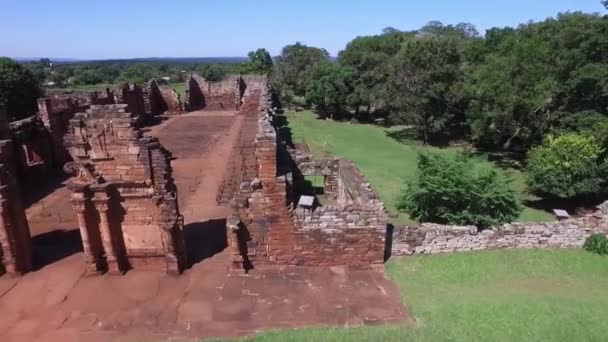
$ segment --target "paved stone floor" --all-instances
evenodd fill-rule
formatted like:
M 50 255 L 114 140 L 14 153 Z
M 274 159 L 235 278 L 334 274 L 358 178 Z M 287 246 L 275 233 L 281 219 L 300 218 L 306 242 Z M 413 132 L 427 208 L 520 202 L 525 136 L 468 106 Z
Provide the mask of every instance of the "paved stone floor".
M 199 338 L 220 336 L 227 337 L 252 334 L 259 330 L 331 325 L 344 326 L 385 323 L 408 324 L 412 321 L 401 302 L 398 289 L 381 271 L 351 271 L 340 267 L 324 268 L 263 267 L 254 269 L 249 274 L 229 272 L 229 256 L 226 250 L 225 221 L 230 209 L 215 205 L 216 188 L 224 175 L 230 152 L 236 140 L 242 117 L 225 114 L 195 113 L 170 119 L 148 133 L 159 137 L 165 146 L 174 152 L 174 175 L 178 184 L 180 205 L 186 220 L 185 230 L 186 242 L 192 267 L 177 278 L 158 272 L 132 271 L 123 276 L 83 277 L 84 269 L 77 234 L 75 243 L 56 231 L 69 232 L 74 220 L 63 216 L 69 212 L 63 188 L 59 187 L 44 198 L 45 204 L 35 203 L 28 210 L 33 235 L 47 237 L 35 245 L 40 255 L 51 253 L 53 257 L 45 257 L 40 269 L 19 278 L 0 276 L 0 341 L 76 341 L 191 340 Z

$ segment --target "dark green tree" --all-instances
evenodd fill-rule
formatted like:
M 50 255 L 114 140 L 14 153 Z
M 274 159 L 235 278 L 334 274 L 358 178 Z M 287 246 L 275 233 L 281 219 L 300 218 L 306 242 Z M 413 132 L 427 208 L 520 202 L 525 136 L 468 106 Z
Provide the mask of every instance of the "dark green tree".
M 459 100 L 456 86 L 461 79 L 460 66 L 461 56 L 456 45 L 453 40 L 440 38 L 422 38 L 405 42 L 401 49 L 394 57 L 391 62 L 391 70 L 396 95 L 393 104 L 394 111 L 391 116 L 392 122 L 412 124 L 425 144 L 436 135 L 445 134 L 450 121 L 459 110 L 455 105 Z
M 255 51 L 248 52 L 249 62 L 244 65 L 243 71 L 246 73 L 252 73 L 257 74 L 268 75 L 272 72 L 273 66 L 273 61 L 271 56 L 269 52 L 264 48 L 260 48 Z
M 31 72 L 20 64 L 9 58 L 4 57 L 0 57 L 0 104 L 4 105 L 11 119 L 17 119 L 33 115 L 37 110 L 37 98 L 43 95 L 39 82 Z
M 331 63 L 327 63 L 322 69 L 322 73 L 321 77 L 311 80 L 307 88 L 306 95 L 306 100 L 317 108 L 322 116 L 327 117 L 329 116 L 335 119 L 340 118 L 345 111 L 350 100 L 349 97 L 352 96 L 355 84 L 355 75 L 352 69 L 344 67 Z
M 326 50 L 314 47 L 307 46 L 298 42 L 292 45 L 288 45 L 283 48 L 281 54 L 276 59 L 275 68 L 273 74 L 273 84 L 278 91 L 289 90 L 296 96 L 304 96 L 306 92 L 306 88 L 308 84 L 313 78 L 316 73 L 315 69 L 318 69 L 320 64 L 324 63 L 329 61 L 329 55 Z

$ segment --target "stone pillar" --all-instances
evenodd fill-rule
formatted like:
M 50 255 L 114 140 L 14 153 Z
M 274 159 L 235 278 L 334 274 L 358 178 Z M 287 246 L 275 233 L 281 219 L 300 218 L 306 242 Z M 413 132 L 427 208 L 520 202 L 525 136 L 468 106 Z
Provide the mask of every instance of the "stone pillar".
M 31 241 L 29 229 L 25 215 L 25 211 L 13 180 L 9 179 L 10 175 L 6 174 L 5 166 L 0 164 L 0 254 L 2 258 L 2 263 L 6 272 L 13 275 L 22 274 L 31 271 L 33 267 Z
M 95 275 L 99 273 L 98 265 L 100 264 L 99 256 L 91 245 L 90 233 L 93 233 L 93 229 L 88 225 L 87 216 L 87 201 L 90 200 L 85 194 L 83 190 L 72 192 L 72 207 L 76 213 L 83 247 L 86 275 Z
M 179 275 L 181 272 L 178 258 L 175 251 L 175 244 L 173 234 L 173 230 L 161 229 L 162 233 L 163 239 L 166 251 L 166 273 L 173 275 Z
M 123 274 L 119 267 L 112 235 L 109 218 L 109 198 L 106 193 L 96 192 L 93 200 L 96 210 L 98 211 L 100 220 L 99 225 L 102 243 L 108 268 L 108 273 L 113 274 Z
M 228 245 L 231 257 L 231 268 L 235 270 L 243 270 L 243 256 L 239 244 L 239 230 L 240 228 L 238 219 L 234 217 L 230 217 L 227 222 L 227 227 Z

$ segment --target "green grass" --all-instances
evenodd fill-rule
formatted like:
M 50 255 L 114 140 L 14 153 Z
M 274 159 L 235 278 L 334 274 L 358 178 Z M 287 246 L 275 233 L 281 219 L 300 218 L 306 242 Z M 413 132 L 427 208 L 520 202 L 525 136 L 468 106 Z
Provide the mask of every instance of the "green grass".
M 399 285 L 404 302 L 417 322 L 414 326 L 406 327 L 393 326 L 361 327 L 348 329 L 330 328 L 264 332 L 253 338 L 241 339 L 245 341 L 492 341 L 606 341 L 608 330 L 606 319 L 608 315 L 608 258 L 578 250 L 506 250 L 443 255 L 409 257 L 389 261 L 386 266 L 388 275 Z
M 354 161 L 371 183 L 382 199 L 390 212 L 396 213 L 396 201 L 406 179 L 413 177 L 417 171 L 417 156 L 420 151 L 434 151 L 440 153 L 454 153 L 458 148 L 438 148 L 416 144 L 404 144 L 386 135 L 391 130 L 379 126 L 360 124 L 354 124 L 317 119 L 316 115 L 310 112 L 303 112 L 295 113 L 291 112 L 287 114 L 291 131 L 295 142 L 302 141 L 309 145 L 313 154 L 318 157 L 331 154 L 341 156 Z M 527 206 L 518 220 L 524 222 L 537 221 L 548 221 L 554 219 L 550 213 Z M 506 172 L 513 178 L 515 187 L 519 192 L 521 199 L 534 199 L 526 191 L 524 174 L 516 170 L 510 169 Z M 394 223 L 412 223 L 407 214 L 399 214 L 399 216 L 390 220 Z
M 181 82 L 177 83 L 171 83 L 166 86 L 171 89 L 172 89 L 181 96 L 182 101 L 186 100 L 185 99 L 185 96 L 186 86 L 185 82 Z

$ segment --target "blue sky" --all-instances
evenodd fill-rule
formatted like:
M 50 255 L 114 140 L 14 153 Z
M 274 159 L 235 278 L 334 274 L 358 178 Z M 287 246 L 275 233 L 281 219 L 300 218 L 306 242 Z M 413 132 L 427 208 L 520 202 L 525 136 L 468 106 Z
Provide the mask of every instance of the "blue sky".
M 142 57 L 245 56 L 248 51 L 265 46 L 274 56 L 285 45 L 300 41 L 306 44 L 325 48 L 334 56 L 355 36 L 380 33 L 383 28 L 390 26 L 405 30 L 415 29 L 432 20 L 439 20 L 445 23 L 471 22 L 481 31 L 496 26 L 512 26 L 531 20 L 540 20 L 565 11 L 606 12 L 599 0 L 335 0 L 159 0 L 0 0 L 0 55 L 19 57 L 127 58 Z

